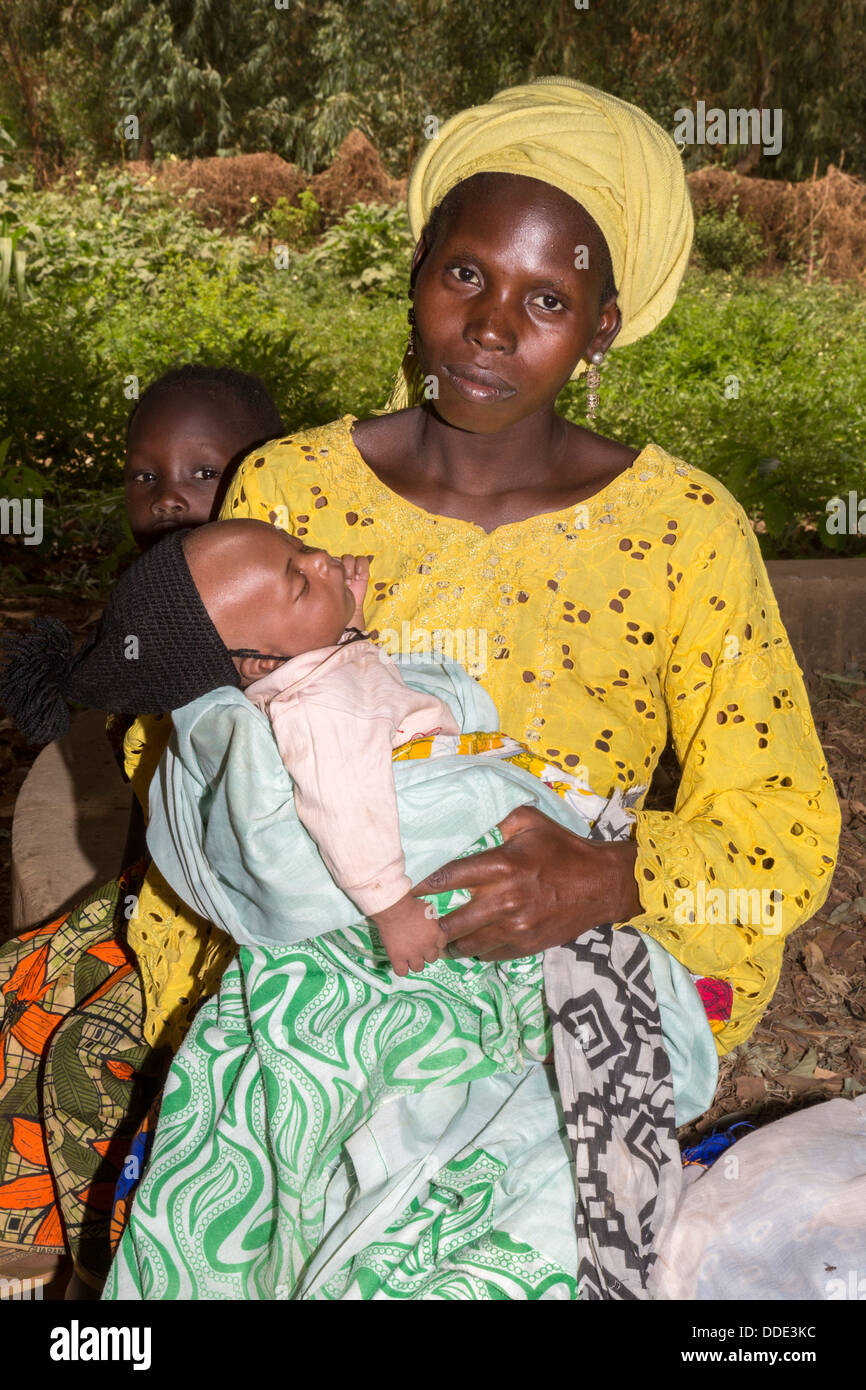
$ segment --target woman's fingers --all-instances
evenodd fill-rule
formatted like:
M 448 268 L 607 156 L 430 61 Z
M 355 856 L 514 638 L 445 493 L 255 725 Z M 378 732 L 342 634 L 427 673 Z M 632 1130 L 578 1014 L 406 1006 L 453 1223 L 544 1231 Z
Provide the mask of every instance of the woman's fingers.
M 498 847 L 462 859 L 450 861 L 430 874 L 410 891 L 415 897 L 459 888 L 471 889 L 499 881 L 508 870 L 508 864 Z
M 535 806 L 523 805 L 517 807 L 505 817 L 498 827 L 506 842 L 516 835 L 528 830 L 539 827 L 547 818 Z
M 499 924 L 506 923 L 513 914 L 513 907 L 510 900 L 487 890 L 477 889 L 470 901 L 439 919 L 439 924 L 446 942 L 452 942 L 487 927 L 495 927 Z
M 483 962 L 508 959 L 517 959 L 534 953 L 534 947 L 528 943 L 524 946 L 514 940 L 514 932 L 507 932 L 496 923 L 471 932 L 451 941 L 446 948 L 446 955 L 452 959 L 476 959 Z

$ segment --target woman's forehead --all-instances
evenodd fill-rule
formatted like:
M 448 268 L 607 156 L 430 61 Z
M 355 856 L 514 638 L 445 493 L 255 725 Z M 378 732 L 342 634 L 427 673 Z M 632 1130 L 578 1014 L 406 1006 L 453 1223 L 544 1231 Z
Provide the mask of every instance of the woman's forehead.
M 582 205 L 554 185 L 523 176 L 505 175 L 476 176 L 456 186 L 441 204 L 434 223 L 436 250 L 455 247 L 460 243 L 470 244 L 481 253 L 505 243 L 519 244 L 528 250 L 543 247 L 547 255 L 561 254 L 563 259 L 572 263 L 576 245 L 583 244 L 598 250 L 607 246 L 596 222 Z
M 583 206 L 563 190 L 548 182 L 522 175 L 484 172 L 470 177 L 455 185 L 441 201 L 439 214 L 450 228 L 455 223 L 476 221 L 479 217 L 506 216 L 511 219 L 547 221 L 552 225 L 565 227 L 575 222 L 589 223 L 598 231 L 597 225 Z

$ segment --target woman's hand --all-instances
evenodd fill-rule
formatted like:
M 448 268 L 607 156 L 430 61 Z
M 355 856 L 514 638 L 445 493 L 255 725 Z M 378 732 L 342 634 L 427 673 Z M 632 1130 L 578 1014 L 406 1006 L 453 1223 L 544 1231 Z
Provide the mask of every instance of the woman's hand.
M 634 871 L 636 848 L 634 841 L 608 842 L 583 840 L 536 809 L 524 806 L 513 810 L 499 826 L 506 844 L 444 865 L 412 889 L 415 896 L 461 887 L 470 890 L 473 900 L 439 921 L 450 944 L 445 948 L 448 955 L 474 957 L 484 961 L 521 958 L 567 942 L 601 924 L 627 921 L 642 911 Z

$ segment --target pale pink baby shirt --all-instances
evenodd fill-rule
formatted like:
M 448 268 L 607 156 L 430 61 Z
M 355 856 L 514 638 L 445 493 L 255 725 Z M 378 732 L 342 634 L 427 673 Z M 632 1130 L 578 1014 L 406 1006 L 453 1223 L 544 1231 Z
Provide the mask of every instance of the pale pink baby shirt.
M 448 706 L 434 696 L 409 689 L 387 654 L 366 639 L 315 650 L 292 659 L 245 689 L 246 696 L 269 718 L 284 765 L 293 779 L 295 807 L 334 880 L 366 917 L 392 906 L 413 886 L 405 873 L 391 755 L 393 749 L 417 736 L 460 733 Z

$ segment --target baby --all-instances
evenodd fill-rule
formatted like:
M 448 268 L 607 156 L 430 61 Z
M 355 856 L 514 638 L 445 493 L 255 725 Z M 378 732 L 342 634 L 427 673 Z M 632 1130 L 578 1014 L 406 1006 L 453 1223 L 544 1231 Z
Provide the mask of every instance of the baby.
M 336 883 L 378 929 L 397 975 L 419 970 L 440 956 L 445 938 L 429 906 L 411 894 L 402 851 L 391 750 L 417 737 L 460 733 L 450 709 L 438 698 L 411 690 L 387 655 L 362 636 L 363 606 L 369 575 L 369 560 L 349 554 L 337 559 L 264 522 L 240 520 L 206 525 L 184 539 L 184 553 L 194 583 L 212 623 L 233 660 L 246 696 L 269 718 L 282 760 L 293 780 L 296 809 Z
M 296 810 L 339 888 L 377 925 L 397 975 L 405 975 L 439 959 L 445 939 L 431 908 L 411 894 L 402 850 L 391 752 L 414 738 L 460 732 L 449 708 L 438 698 L 408 689 L 394 663 L 360 631 L 370 566 L 367 558 L 350 555 L 337 559 L 262 521 L 232 520 L 176 531 L 150 545 L 114 586 L 98 628 L 76 655 L 71 632 L 55 619 L 39 618 L 28 633 L 7 635 L 0 665 L 0 701 L 31 742 L 47 742 L 63 733 L 69 722 L 68 703 L 74 701 L 119 714 L 168 713 L 224 685 L 240 687 L 269 720 L 283 761 L 293 780 Z

